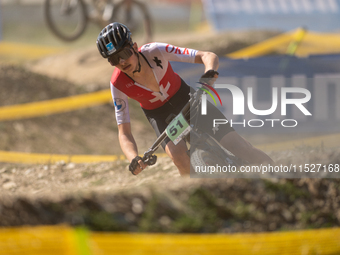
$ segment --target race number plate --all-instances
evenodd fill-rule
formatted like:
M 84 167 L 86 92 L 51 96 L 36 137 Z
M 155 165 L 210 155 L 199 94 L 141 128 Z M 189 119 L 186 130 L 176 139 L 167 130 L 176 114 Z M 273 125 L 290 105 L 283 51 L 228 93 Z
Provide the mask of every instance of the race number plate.
M 175 117 L 170 123 L 166 129 L 166 133 L 170 139 L 175 145 L 179 143 L 183 138 L 185 136 L 189 133 L 192 128 L 190 126 L 187 122 L 182 113 L 181 113 Z

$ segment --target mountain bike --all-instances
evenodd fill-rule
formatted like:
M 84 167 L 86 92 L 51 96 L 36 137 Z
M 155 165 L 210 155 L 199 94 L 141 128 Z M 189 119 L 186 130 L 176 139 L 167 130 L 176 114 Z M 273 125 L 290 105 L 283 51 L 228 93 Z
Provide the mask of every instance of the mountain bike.
M 190 158 L 191 169 L 191 173 L 195 174 L 195 169 L 199 167 L 203 168 L 211 166 L 233 166 L 238 167 L 247 163 L 246 162 L 238 158 L 226 149 L 210 135 L 201 131 L 197 121 L 197 115 L 200 114 L 201 97 L 206 92 L 203 90 L 211 90 L 212 88 L 210 85 L 201 83 L 203 89 L 198 89 L 193 93 L 190 94 L 190 99 L 186 105 L 182 109 L 178 115 L 168 117 L 168 125 L 166 129 L 156 140 L 152 145 L 144 154 L 142 158 L 143 162 L 149 165 L 154 165 L 157 161 L 157 155 L 154 154 L 164 140 L 168 137 L 175 145 L 184 139 L 190 146 L 190 150 L 187 152 Z M 129 170 L 133 173 L 132 169 Z
M 96 24 L 101 28 L 113 22 L 119 22 L 125 24 L 133 32 L 143 31 L 145 36 L 145 41 L 149 42 L 152 36 L 151 27 L 151 20 L 148 8 L 145 3 L 133 0 L 123 0 L 119 1 L 113 0 L 45 0 L 44 5 L 44 14 L 47 25 L 51 32 L 59 38 L 65 41 L 74 41 L 84 34 L 84 33 L 90 21 Z

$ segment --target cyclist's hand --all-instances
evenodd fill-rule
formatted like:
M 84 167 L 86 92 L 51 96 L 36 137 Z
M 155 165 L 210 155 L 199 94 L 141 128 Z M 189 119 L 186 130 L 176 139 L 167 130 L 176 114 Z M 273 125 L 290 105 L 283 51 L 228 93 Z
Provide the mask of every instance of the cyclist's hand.
M 218 77 L 219 73 L 216 71 L 212 69 L 209 70 L 202 75 L 199 81 L 200 83 L 204 83 L 209 85 L 212 86 L 213 86 L 215 82 Z
M 131 162 L 129 166 L 129 172 L 130 170 L 132 174 L 135 175 L 139 174 L 140 172 L 146 168 L 147 164 L 146 164 L 143 162 L 141 157 L 140 156 L 136 156 Z

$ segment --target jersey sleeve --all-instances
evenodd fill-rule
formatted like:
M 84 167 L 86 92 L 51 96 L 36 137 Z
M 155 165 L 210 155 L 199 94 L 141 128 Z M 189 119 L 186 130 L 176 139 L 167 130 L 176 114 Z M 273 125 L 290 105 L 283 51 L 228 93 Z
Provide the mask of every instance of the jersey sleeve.
M 195 63 L 195 58 L 196 54 L 198 51 L 194 49 L 180 47 L 169 44 L 163 43 L 155 43 L 157 48 L 159 49 L 164 58 L 170 61 L 184 62 L 191 63 Z
M 112 83 L 110 81 L 110 84 L 111 92 L 115 109 L 115 113 L 116 119 L 118 125 L 125 123 L 130 123 L 129 109 L 128 102 L 128 96 L 124 93 L 115 87 L 114 87 Z

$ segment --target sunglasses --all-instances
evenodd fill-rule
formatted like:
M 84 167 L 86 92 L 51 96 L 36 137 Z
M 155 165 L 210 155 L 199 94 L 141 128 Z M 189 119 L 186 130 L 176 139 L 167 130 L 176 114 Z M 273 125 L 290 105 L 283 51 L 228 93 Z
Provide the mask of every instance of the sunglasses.
M 116 53 L 108 58 L 108 62 L 112 65 L 118 65 L 121 58 L 125 60 L 129 58 L 134 53 L 131 51 L 131 47 L 127 47 L 125 48 L 124 48 L 120 51 L 117 53 Z

